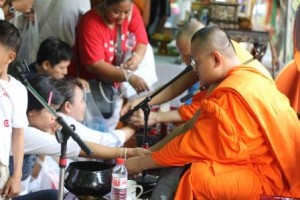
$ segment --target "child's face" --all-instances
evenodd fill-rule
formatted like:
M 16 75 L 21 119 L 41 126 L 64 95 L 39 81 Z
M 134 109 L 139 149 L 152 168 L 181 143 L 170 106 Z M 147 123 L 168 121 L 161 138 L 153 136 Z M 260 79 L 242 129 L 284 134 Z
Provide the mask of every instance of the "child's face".
M 0 70 L 1 74 L 4 72 L 6 73 L 7 67 L 15 58 L 16 54 L 11 50 L 10 50 L 6 47 L 4 47 L 4 46 L 0 44 Z M 3 71 L 4 69 L 5 71 Z
M 49 75 L 55 79 L 60 79 L 64 78 L 65 74 L 66 76 L 68 72 L 68 69 L 67 71 L 69 64 L 70 66 L 70 61 L 68 60 L 64 60 L 66 61 L 62 61 L 56 65 L 52 67 L 48 67 L 46 70 Z
M 84 99 L 84 93 L 82 89 L 77 86 L 76 85 L 74 92 L 74 96 L 73 101 L 74 102 L 70 103 L 70 109 L 68 115 L 72 117 L 76 120 L 81 122 L 82 121 L 84 120 L 86 105 Z
M 44 108 L 44 109 L 37 111 L 39 110 L 33 110 L 28 113 L 28 118 L 30 126 L 34 127 L 48 133 L 52 133 L 56 130 L 54 130 L 57 125 L 55 118 L 48 110 Z

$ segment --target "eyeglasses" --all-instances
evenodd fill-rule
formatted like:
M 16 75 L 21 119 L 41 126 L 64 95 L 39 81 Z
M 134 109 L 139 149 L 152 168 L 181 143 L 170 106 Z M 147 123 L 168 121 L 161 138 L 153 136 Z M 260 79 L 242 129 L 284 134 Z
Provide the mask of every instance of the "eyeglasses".
M 228 40 L 228 46 L 222 48 L 218 50 L 215 51 L 223 51 L 230 47 L 232 47 L 234 51 L 235 52 L 236 52 L 233 44 L 228 34 L 225 32 L 226 35 Z M 192 57 L 190 57 L 190 63 L 191 67 L 195 70 L 199 65 L 200 63 L 201 62 L 196 60 Z M 201 59 L 202 61 L 206 56 L 211 55 L 212 55 L 212 52 L 210 52 Z
M 205 57 L 213 55 L 212 54 L 212 52 L 209 53 L 202 57 L 201 61 L 202 60 L 201 62 L 199 58 L 199 61 L 198 61 L 192 57 L 190 57 L 190 64 L 194 71 L 198 66 L 199 66 L 204 59 Z
M 195 59 L 194 61 L 193 57 L 190 57 L 190 64 L 193 69 L 196 69 L 198 65 L 197 66 Z

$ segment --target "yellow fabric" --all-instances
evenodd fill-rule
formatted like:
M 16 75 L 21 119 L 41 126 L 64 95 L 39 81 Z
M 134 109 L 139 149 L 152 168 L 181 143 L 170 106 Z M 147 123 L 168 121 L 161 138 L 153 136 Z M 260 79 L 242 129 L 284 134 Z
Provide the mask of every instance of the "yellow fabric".
M 295 112 L 291 108 L 286 97 L 278 91 L 273 81 L 252 68 L 246 67 L 237 67 L 230 71 L 224 81 L 210 94 L 200 102 L 201 115 L 192 129 L 185 133 L 175 138 L 160 150 L 152 154 L 153 161 L 164 166 L 182 166 L 191 162 L 191 167 L 182 178 L 175 199 L 258 199 L 260 194 L 275 195 L 280 195 L 300 197 L 300 125 Z M 189 194 L 190 198 L 185 195 Z
M 235 49 L 237 57 L 238 57 L 241 63 L 245 63 L 246 62 L 252 58 L 253 58 L 252 54 L 240 45 L 240 44 L 233 40 L 231 40 L 232 43 Z M 247 64 L 247 66 L 252 67 L 253 67 L 262 73 L 266 76 L 270 78 L 272 77 L 270 73 L 259 61 L 255 59 L 256 60 L 254 60 Z

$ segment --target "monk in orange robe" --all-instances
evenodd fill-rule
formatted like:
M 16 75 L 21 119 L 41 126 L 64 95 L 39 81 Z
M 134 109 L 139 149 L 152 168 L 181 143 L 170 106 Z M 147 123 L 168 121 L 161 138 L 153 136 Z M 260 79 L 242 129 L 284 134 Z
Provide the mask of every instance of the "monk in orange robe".
M 191 105 L 183 105 L 178 108 L 178 110 L 174 110 L 167 112 L 150 112 L 148 120 L 148 125 L 152 125 L 158 123 L 170 122 L 177 123 L 191 119 L 192 117 L 199 108 L 199 102 L 205 95 L 207 91 L 203 91 L 198 93 L 194 96 Z M 195 32 L 204 27 L 205 26 L 196 20 L 192 20 L 183 26 L 178 32 L 176 36 L 176 45 L 180 54 L 182 60 L 187 66 L 190 65 L 191 50 L 191 46 L 190 41 Z M 233 40 L 231 40 L 233 46 L 236 54 L 241 63 L 247 63 L 247 66 L 257 69 L 266 76 L 272 78 L 269 72 L 258 60 L 254 59 L 252 55 L 244 48 L 238 43 Z M 140 112 L 135 112 L 131 119 L 130 123 L 131 123 L 137 126 L 144 126 L 144 116 L 142 111 L 138 111 Z M 198 82 L 197 81 L 197 77 L 195 73 L 191 71 L 186 74 L 188 77 L 184 80 L 178 79 L 174 82 L 179 82 L 178 85 L 174 86 L 173 90 L 182 90 L 177 86 L 183 86 L 187 82 L 186 79 L 191 80 L 195 80 L 194 83 Z M 137 103 L 131 102 L 135 105 L 139 103 L 144 97 L 141 99 L 137 99 L 133 100 Z M 155 99 L 158 96 L 160 96 L 160 94 L 153 98 Z M 151 106 L 154 104 L 150 102 Z M 163 102 L 156 102 L 159 104 Z M 171 99 L 165 99 L 166 101 Z
M 287 98 L 279 92 L 273 80 L 256 69 L 241 65 L 225 33 L 216 26 L 208 26 L 196 32 L 192 40 L 192 55 L 195 61 L 195 71 L 203 83 L 210 85 L 205 97 L 201 100 L 199 109 L 191 120 L 175 129 L 170 138 L 166 137 L 159 143 L 152 148 L 155 152 L 148 156 L 131 158 L 126 161 L 126 166 L 129 172 L 134 174 L 148 169 L 162 167 L 190 165 L 189 169 L 183 174 L 174 199 L 257 199 L 262 195 L 276 195 L 294 197 L 300 197 L 300 125 L 295 112 L 290 106 Z

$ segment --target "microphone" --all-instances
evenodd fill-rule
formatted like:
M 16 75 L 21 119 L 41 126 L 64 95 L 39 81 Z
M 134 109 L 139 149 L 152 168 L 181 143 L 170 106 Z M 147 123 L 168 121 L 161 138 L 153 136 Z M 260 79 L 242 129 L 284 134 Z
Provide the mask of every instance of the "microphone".
M 207 89 L 208 87 L 205 85 L 201 86 L 200 87 L 197 91 L 189 93 L 181 98 L 180 99 L 181 104 L 182 103 L 186 101 L 191 98 L 198 93 Z

